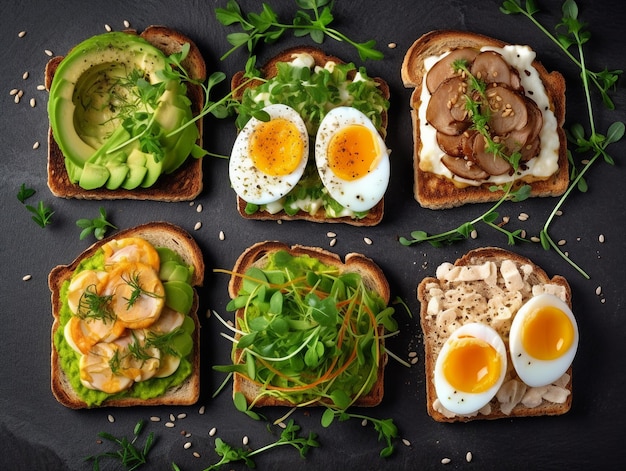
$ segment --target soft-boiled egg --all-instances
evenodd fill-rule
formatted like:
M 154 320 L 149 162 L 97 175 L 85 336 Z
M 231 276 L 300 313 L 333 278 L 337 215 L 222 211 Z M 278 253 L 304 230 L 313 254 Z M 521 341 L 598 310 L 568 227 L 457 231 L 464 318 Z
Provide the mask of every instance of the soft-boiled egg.
M 507 358 L 505 346 L 501 338 L 494 329 L 486 325 L 478 323 L 468 323 L 456 329 L 443 345 L 436 362 L 434 374 L 434 380 L 437 397 L 443 406 L 450 411 L 460 415 L 466 415 L 476 412 L 488 403 L 496 394 L 503 382 L 507 366 Z
M 388 185 L 390 172 L 389 154 L 384 141 L 369 118 L 364 114 L 355 108 L 342 106 L 330 110 L 320 124 L 316 137 L 315 148 L 315 157 L 320 179 L 331 196 L 344 207 L 353 211 L 367 211 L 376 205 L 383 197 Z
M 157 251 L 150 243 L 138 237 L 129 237 L 117 240 L 113 239 L 102 246 L 105 256 L 105 265 L 110 266 L 118 263 L 127 262 L 140 262 L 151 266 L 158 271 L 160 264 L 160 259 Z
M 532 387 L 544 386 L 552 383 L 558 379 L 567 371 L 573 360 L 577 350 L 579 337 L 577 323 L 569 306 L 559 298 L 551 294 L 542 294 L 533 297 L 523 305 L 516 314 L 511 325 L 509 340 L 509 348 L 513 365 L 518 375 L 523 382 Z
M 74 314 L 78 313 L 81 308 L 81 303 L 85 306 L 86 297 L 88 297 L 89 293 L 97 294 L 100 290 L 107 277 L 107 272 L 91 270 L 83 270 L 74 275 L 71 279 L 67 295 L 69 308 Z
M 247 202 L 260 205 L 277 201 L 288 193 L 300 179 L 306 167 L 309 151 L 309 139 L 305 123 L 299 114 L 290 106 L 279 104 L 272 104 L 263 109 L 271 118 L 267 121 L 262 121 L 256 118 L 251 118 L 238 135 L 234 144 L 229 163 L 229 173 L 231 184 L 237 195 Z

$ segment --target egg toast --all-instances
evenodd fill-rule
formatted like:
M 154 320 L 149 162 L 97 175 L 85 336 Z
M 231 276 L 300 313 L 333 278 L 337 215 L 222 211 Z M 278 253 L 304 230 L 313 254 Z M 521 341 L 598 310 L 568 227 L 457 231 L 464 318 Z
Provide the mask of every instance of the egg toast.
M 417 297 L 420 303 L 420 323 L 424 339 L 427 404 L 427 412 L 435 420 L 441 422 L 464 422 L 477 419 L 488 419 L 563 414 L 570 410 L 572 402 L 572 365 L 558 379 L 540 387 L 530 387 L 521 380 L 510 359 L 511 326 L 516 316 L 529 300 L 545 294 L 556 297 L 571 309 L 571 289 L 566 279 L 558 275 L 550 278 L 543 269 L 525 257 L 500 248 L 488 247 L 471 250 L 453 263 L 444 263 L 438 267 L 436 277 L 427 277 L 420 282 L 417 289 Z M 435 381 L 435 368 L 438 357 L 447 339 L 461 327 L 475 323 L 482 324 L 493 328 L 503 341 L 509 358 L 503 383 L 494 397 L 483 408 L 467 414 L 456 414 L 444 408 L 437 396 Z
M 104 406 L 123 407 L 139 405 L 187 405 L 195 403 L 199 396 L 199 343 L 198 296 L 195 288 L 202 286 L 204 278 L 204 262 L 200 248 L 190 235 L 178 226 L 164 222 L 153 222 L 117 232 L 114 236 L 95 243 L 79 255 L 71 264 L 56 266 L 49 275 L 53 321 L 51 332 L 51 388 L 54 396 L 64 406 L 74 409 Z M 151 272 L 162 281 L 154 281 L 160 288 L 148 288 L 148 280 L 144 275 Z M 100 354 L 110 359 L 102 365 L 88 365 L 96 361 Z M 103 334 L 96 330 L 97 323 L 109 330 Z M 97 317 L 97 312 L 110 313 L 113 309 L 114 315 Z M 147 379 L 146 367 L 157 370 Z M 132 267 L 119 277 L 115 274 L 125 267 Z M 108 364 L 107 376 L 99 375 Z M 82 326 L 77 336 L 74 324 Z M 88 329 L 79 322 L 91 323 Z M 160 344 L 158 339 L 168 339 Z M 155 312 L 155 318 L 149 318 Z
M 432 209 L 442 209 L 473 203 L 495 201 L 502 197 L 504 186 L 513 180 L 515 187 L 530 184 L 530 196 L 559 196 L 566 190 L 569 180 L 566 137 L 563 128 L 565 113 L 565 82 L 561 74 L 547 71 L 529 47 L 510 45 L 500 40 L 469 32 L 437 30 L 425 34 L 415 41 L 405 55 L 400 73 L 405 87 L 414 89 L 410 101 L 413 131 L 414 196 L 421 206 Z M 481 131 L 472 116 L 488 117 L 488 126 Z M 496 185 L 501 187 L 497 192 L 492 190 Z M 482 86 L 481 99 L 477 94 Z
M 287 212 L 283 209 L 276 211 L 258 210 L 253 212 L 248 210 L 248 203 L 237 195 L 237 209 L 242 218 L 261 220 L 304 220 L 321 223 L 344 223 L 357 226 L 372 226 L 380 223 L 384 214 L 384 197 L 364 215 L 357 216 L 337 214 L 331 217 L 324 208 L 304 210 L 302 208 Z M 268 60 L 266 64 L 260 68 L 262 80 L 248 80 L 245 71 L 240 71 L 234 74 L 231 81 L 231 87 L 234 99 L 241 101 L 247 90 L 252 90 L 258 87 L 266 80 L 277 77 L 281 65 L 294 61 L 300 56 L 306 55 L 312 59 L 311 70 L 327 67 L 331 70 L 334 64 L 346 65 L 344 61 L 337 57 L 327 54 L 319 48 L 307 46 L 301 46 L 285 50 Z M 370 78 L 374 82 L 379 100 L 386 103 L 385 108 L 376 113 L 377 128 L 383 139 L 386 135 L 388 120 L 387 106 L 390 95 L 390 90 L 386 81 L 381 78 Z M 348 72 L 346 79 L 350 81 L 357 75 L 359 69 L 355 68 Z M 338 104 L 326 104 L 322 106 L 326 112 Z M 311 138 L 313 142 L 315 135 L 311 134 Z M 319 176 L 314 176 L 319 182 Z M 307 122 L 308 128 L 312 126 Z
M 228 290 L 236 308 L 235 323 L 239 330 L 232 353 L 235 372 L 233 382 L 233 394 L 242 393 L 250 406 L 315 406 L 325 404 L 333 408 L 334 389 L 339 388 L 342 395 L 348 395 L 346 403 L 336 400 L 334 406 L 346 407 L 352 404 L 359 406 L 375 406 L 382 401 L 384 393 L 384 372 L 387 356 L 384 350 L 383 324 L 367 322 L 367 333 L 362 333 L 361 338 L 352 337 L 341 328 L 337 334 L 334 330 L 341 324 L 330 325 L 313 315 L 314 322 L 310 320 L 311 311 L 319 306 L 320 312 L 326 309 L 308 299 L 316 293 L 334 306 L 346 305 L 346 301 L 340 301 L 336 290 L 351 292 L 336 287 L 344 282 L 337 281 L 325 286 L 329 279 L 359 280 L 360 293 L 353 293 L 352 312 L 347 313 L 339 307 L 339 323 L 353 322 L 352 329 L 357 329 L 356 312 L 360 311 L 361 295 L 371 300 L 374 316 L 383 309 L 393 312 L 387 305 L 390 297 L 389 285 L 382 271 L 371 259 L 356 253 L 347 254 L 343 262 L 338 255 L 322 249 L 297 245 L 291 246 L 275 241 L 264 241 L 251 246 L 240 255 L 232 270 Z M 305 299 L 304 317 L 300 318 L 293 306 L 294 300 L 285 294 L 281 316 L 291 325 L 311 327 L 306 330 L 295 329 L 281 338 L 297 338 L 304 331 L 307 339 L 296 352 L 290 354 L 291 360 L 262 358 L 257 361 L 255 377 L 251 377 L 252 369 L 240 370 L 242 365 L 249 365 L 253 358 L 262 356 L 266 340 L 261 333 L 254 334 L 254 314 L 246 313 L 246 308 L 237 306 L 239 301 L 252 298 L 249 291 L 258 292 L 253 286 L 256 277 L 264 278 L 258 271 L 263 269 L 271 283 L 260 282 L 258 289 L 266 295 L 281 282 L 286 293 L 292 289 Z M 315 339 L 311 340 L 308 335 L 321 329 L 336 340 L 337 349 L 327 343 L 319 352 Z M 307 283 L 303 285 L 301 276 L 280 281 L 284 273 L 294 274 L 299 268 L 291 264 L 293 260 L 304 260 Z M 354 354 L 358 349 L 360 359 L 357 363 Z M 261 379 L 269 372 L 272 379 Z M 257 337 L 249 343 L 250 333 Z M 285 347 L 293 351 L 295 344 Z M 316 360 L 310 360 L 309 352 Z M 328 290 L 332 295 L 322 294 Z M 307 284 L 314 279 L 313 286 Z M 368 343 L 358 344 L 366 339 Z M 314 351 L 308 352 L 312 345 Z
M 85 189 L 71 180 L 65 163 L 65 157 L 57 142 L 50 125 L 48 136 L 47 182 L 51 191 L 55 196 L 67 198 L 103 200 L 124 199 L 165 201 L 170 202 L 191 200 L 201 192 L 203 187 L 202 159 L 188 157 L 183 164 L 171 173 L 162 173 L 153 185 L 146 187 L 138 186 L 132 189 L 119 188 L 109 189 L 104 186 L 93 189 Z M 134 30 L 125 30 L 127 34 L 137 35 L 146 40 L 167 55 L 179 52 L 184 44 L 190 44 L 189 54 L 182 63 L 192 79 L 202 82 L 206 79 L 206 65 L 199 49 L 193 41 L 182 33 L 167 27 L 155 25 L 146 28 L 143 32 L 139 33 Z M 186 83 L 187 93 L 193 114 L 199 113 L 204 103 L 204 92 L 200 86 L 192 83 Z M 44 77 L 46 90 L 50 91 L 55 73 L 64 56 L 57 56 L 50 59 L 46 65 Z M 202 147 L 202 119 L 195 122 L 199 135 L 196 144 Z

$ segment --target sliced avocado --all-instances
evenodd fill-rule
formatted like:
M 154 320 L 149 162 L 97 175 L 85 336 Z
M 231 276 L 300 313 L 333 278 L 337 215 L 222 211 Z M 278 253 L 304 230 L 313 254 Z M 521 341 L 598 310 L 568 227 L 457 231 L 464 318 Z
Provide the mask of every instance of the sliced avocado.
M 163 161 L 161 160 L 157 161 L 153 154 L 147 154 L 146 160 L 146 164 L 147 172 L 141 185 L 142 187 L 146 188 L 152 186 L 156 181 L 163 171 Z
M 134 189 L 140 186 L 147 172 L 146 167 L 137 165 L 130 165 L 129 163 L 128 167 L 129 171 L 127 177 L 121 185 L 121 187 L 125 189 L 130 190 Z
M 86 162 L 80 176 L 79 184 L 82 188 L 91 189 L 99 188 L 105 185 L 110 175 L 109 170 L 103 165 Z
M 105 186 L 107 189 L 114 190 L 120 188 L 121 186 L 126 180 L 129 173 L 129 167 L 125 164 L 119 164 L 111 165 L 107 164 L 106 167 L 109 171 L 110 174 Z
M 194 295 L 193 288 L 185 282 L 173 280 L 174 281 L 167 281 L 163 283 L 166 299 L 165 304 L 176 311 L 187 315 L 193 303 Z
M 144 76 L 153 81 L 157 81 L 157 71 L 167 68 L 166 57 L 161 51 L 137 35 L 120 32 L 111 32 L 92 37 L 75 46 L 61 62 L 55 72 L 50 90 L 49 113 L 51 124 L 57 143 L 65 156 L 77 164 L 81 165 L 88 160 L 93 152 L 93 148 L 86 143 L 79 133 L 85 125 L 75 126 L 76 115 L 85 118 L 88 111 L 97 115 L 98 107 L 104 109 L 108 104 L 115 109 L 117 96 L 112 91 L 119 92 L 122 87 L 114 87 L 115 81 L 121 78 L 119 74 L 126 74 L 135 69 L 144 72 Z

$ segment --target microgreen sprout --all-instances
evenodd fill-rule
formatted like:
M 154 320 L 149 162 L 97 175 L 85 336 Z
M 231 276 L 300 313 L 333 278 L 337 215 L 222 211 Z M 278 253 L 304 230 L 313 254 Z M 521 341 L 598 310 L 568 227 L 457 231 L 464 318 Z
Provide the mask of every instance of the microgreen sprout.
M 135 272 L 126 277 L 122 276 L 122 280 L 132 289 L 131 294 L 129 298 L 124 298 L 127 302 L 127 309 L 131 309 L 138 300 L 141 295 L 142 295 L 154 298 L 161 298 L 162 296 L 156 293 L 145 290 L 141 285 L 140 280 L 140 274 Z
M 144 425 L 144 421 L 140 420 L 135 426 L 133 432 L 133 436 L 130 440 L 126 437 L 118 438 L 107 432 L 100 432 L 98 436 L 116 445 L 119 449 L 113 451 L 105 452 L 85 458 L 85 461 L 93 461 L 93 471 L 100 471 L 100 461 L 105 458 L 110 458 L 119 461 L 125 471 L 133 471 L 147 463 L 147 456 L 154 443 L 154 432 L 149 433 L 143 446 L 137 446 L 136 443 L 143 430 Z
M 92 219 L 86 218 L 82 218 L 76 221 L 77 226 L 82 229 L 79 239 L 82 240 L 89 236 L 92 233 L 97 240 L 102 240 L 109 228 L 116 229 L 118 228 L 108 221 L 105 209 L 101 206 L 99 209 L 99 216 Z
M 590 278 L 588 274 L 560 249 L 549 233 L 550 226 L 574 188 L 582 192 L 588 190 L 585 175 L 594 163 L 601 157 L 607 163 L 613 165 L 614 160 L 607 151 L 607 147 L 623 138 L 626 126 L 621 122 L 614 122 L 608 128 L 606 134 L 601 134 L 596 130 L 590 89 L 592 83 L 599 90 L 604 104 L 608 109 L 614 109 L 614 105 L 608 93 L 615 85 L 622 70 L 594 72 L 588 69 L 586 65 L 583 46 L 591 37 L 590 31 L 585 30 L 586 25 L 578 19 L 578 7 L 574 0 L 566 0 L 562 6 L 562 20 L 556 27 L 556 35 L 551 34 L 534 16 L 539 10 L 533 0 L 527 0 L 523 6 L 521 0 L 505 0 L 500 9 L 504 14 L 523 14 L 554 42 L 580 70 L 585 96 L 590 132 L 586 137 L 583 125 L 575 123 L 567 133 L 568 141 L 574 145 L 577 153 L 592 153 L 581 169 L 576 168 L 572 153 L 568 150 L 568 159 L 571 165 L 569 186 L 560 198 L 546 220 L 539 234 L 539 239 L 543 248 L 547 250 L 553 249 L 568 263 L 586 279 Z M 480 216 L 453 229 L 439 234 L 430 235 L 423 231 L 412 231 L 410 240 L 402 236 L 399 240 L 401 244 L 406 245 L 422 242 L 428 242 L 435 246 L 447 245 L 468 238 L 478 222 L 482 222 L 506 235 L 509 244 L 526 241 L 521 230 L 509 231 L 494 222 L 498 216 L 494 210 L 506 200 L 521 201 L 528 197 L 529 188 L 527 185 L 514 189 L 512 182 L 506 186 L 504 195 L 495 205 Z M 576 52 L 571 52 L 572 47 Z
M 27 210 L 33 214 L 32 220 L 42 228 L 44 228 L 52 222 L 51 218 L 54 212 L 51 208 L 45 205 L 43 201 L 41 201 L 35 206 L 26 203 L 26 200 L 33 196 L 37 190 L 27 187 L 23 182 L 17 194 L 17 199 L 24 205 Z
M 366 42 L 358 42 L 354 41 L 341 32 L 329 26 L 334 20 L 331 0 L 295 0 L 299 8 L 296 13 L 291 23 L 282 22 L 276 12 L 267 4 L 263 4 L 261 12 L 244 14 L 236 0 L 229 0 L 225 8 L 216 8 L 217 21 L 226 26 L 238 24 L 242 31 L 228 34 L 227 40 L 233 47 L 222 56 L 222 60 L 241 47 L 246 46 L 250 55 L 254 52 L 256 47 L 260 42 L 271 43 L 276 41 L 287 31 L 292 30 L 296 37 L 309 36 L 316 44 L 322 44 L 326 36 L 338 41 L 346 42 L 355 47 L 361 60 L 373 59 L 378 60 L 383 59 L 383 54 L 375 48 L 376 43 L 373 39 Z

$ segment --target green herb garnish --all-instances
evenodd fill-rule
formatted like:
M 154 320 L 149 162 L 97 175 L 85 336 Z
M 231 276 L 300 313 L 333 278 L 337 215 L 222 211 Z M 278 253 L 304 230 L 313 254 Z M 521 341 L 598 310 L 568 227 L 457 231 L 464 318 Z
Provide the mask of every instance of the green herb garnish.
M 98 433 L 98 436 L 116 445 L 119 449 L 115 451 L 105 452 L 85 458 L 85 461 L 93 461 L 93 471 L 100 471 L 100 461 L 105 458 L 110 458 L 119 461 L 126 471 L 133 471 L 147 463 L 147 456 L 154 443 L 154 432 L 149 433 L 143 446 L 138 447 L 135 445 L 144 427 L 144 421 L 140 420 L 135 426 L 133 432 L 133 436 L 131 440 L 125 437 L 120 438 L 116 437 L 109 433 L 105 432 Z
M 322 44 L 326 37 L 349 43 L 357 49 L 359 56 L 362 60 L 372 59 L 379 60 L 383 58 L 383 54 L 375 48 L 376 42 L 372 40 L 360 43 L 352 40 L 339 31 L 329 26 L 334 19 L 332 12 L 332 0 L 295 0 L 300 9 L 296 13 L 291 23 L 282 22 L 275 11 L 267 4 L 263 3 L 261 12 L 244 14 L 236 0 L 229 0 L 226 8 L 216 8 L 216 18 L 223 26 L 239 25 L 241 32 L 228 34 L 227 40 L 233 47 L 222 56 L 222 60 L 241 47 L 246 46 L 251 56 L 259 42 L 271 43 L 277 41 L 287 30 L 292 30 L 296 37 L 310 36 L 315 43 Z
M 25 205 L 26 209 L 33 214 L 32 219 L 34 221 L 42 228 L 44 228 L 52 222 L 51 219 L 54 212 L 51 208 L 45 205 L 43 201 L 40 201 L 36 206 L 25 204 L 26 200 L 33 196 L 37 192 L 34 189 L 27 187 L 23 182 L 17 194 L 17 198 L 21 203 Z
M 77 311 L 77 316 L 82 319 L 97 319 L 102 321 L 105 323 L 109 321 L 113 321 L 117 318 L 111 307 L 112 295 L 99 295 L 97 294 L 95 285 L 89 285 L 81 295 Z
M 140 274 L 135 272 L 129 275 L 126 279 L 123 275 L 122 280 L 132 289 L 131 294 L 129 298 L 124 298 L 127 302 L 127 309 L 131 309 L 137 301 L 141 295 L 144 295 L 153 298 L 161 298 L 162 296 L 156 293 L 145 290 L 141 285 L 140 280 Z
M 25 201 L 36 193 L 36 190 L 29 188 L 25 186 L 25 183 L 22 183 L 18 192 L 17 196 L 18 200 L 22 203 L 25 203 Z
M 118 229 L 118 228 L 108 221 L 106 217 L 106 212 L 104 208 L 100 206 L 99 211 L 99 216 L 93 219 L 81 218 L 75 222 L 78 227 L 83 229 L 80 234 L 80 240 L 85 239 L 88 235 L 93 233 L 94 237 L 98 240 L 102 240 L 104 237 L 108 228 Z

